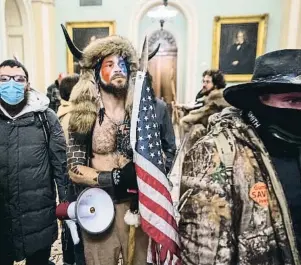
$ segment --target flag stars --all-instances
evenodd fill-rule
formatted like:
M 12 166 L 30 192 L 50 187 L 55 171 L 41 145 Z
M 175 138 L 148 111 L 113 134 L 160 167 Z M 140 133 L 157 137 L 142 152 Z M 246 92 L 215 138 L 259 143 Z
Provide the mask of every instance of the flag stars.
M 159 130 L 160 126 L 156 120 L 157 117 L 155 105 L 153 103 L 153 99 L 152 86 L 147 85 L 143 87 L 139 108 L 138 122 L 136 127 L 137 135 L 137 145 L 136 150 L 147 159 L 161 170 L 164 166 L 163 154 L 161 149 L 160 134 Z
M 146 148 L 142 145 L 140 147 L 141 152 L 142 151 Z

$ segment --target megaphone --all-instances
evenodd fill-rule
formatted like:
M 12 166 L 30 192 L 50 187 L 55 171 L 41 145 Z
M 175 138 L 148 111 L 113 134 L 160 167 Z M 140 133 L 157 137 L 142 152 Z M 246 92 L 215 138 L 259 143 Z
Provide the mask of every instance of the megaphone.
M 79 194 L 77 201 L 69 203 L 62 203 L 57 207 L 56 212 L 57 218 L 62 220 L 66 219 L 70 219 L 76 221 L 83 230 L 90 234 L 99 234 L 105 232 L 111 225 L 114 219 L 115 213 L 114 205 L 112 200 L 108 193 L 103 190 L 99 188 L 88 188 L 83 191 Z M 70 228 L 71 231 L 71 227 L 68 225 Z

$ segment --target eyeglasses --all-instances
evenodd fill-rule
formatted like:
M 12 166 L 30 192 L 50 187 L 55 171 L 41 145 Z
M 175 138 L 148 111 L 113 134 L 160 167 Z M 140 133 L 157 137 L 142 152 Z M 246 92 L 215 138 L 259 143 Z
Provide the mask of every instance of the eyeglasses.
M 19 83 L 25 83 L 27 80 L 26 76 L 20 75 L 11 76 L 7 75 L 0 75 L 0 82 L 8 82 L 12 79 L 15 79 L 13 80 Z

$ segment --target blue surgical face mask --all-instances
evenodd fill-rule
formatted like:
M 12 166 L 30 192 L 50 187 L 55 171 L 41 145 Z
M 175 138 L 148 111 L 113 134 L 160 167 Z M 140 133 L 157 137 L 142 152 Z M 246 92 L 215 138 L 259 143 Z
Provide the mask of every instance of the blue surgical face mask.
M 24 98 L 25 88 L 25 84 L 19 83 L 11 79 L 10 81 L 2 83 L 0 83 L 0 96 L 3 101 L 10 105 L 16 105 L 21 102 Z

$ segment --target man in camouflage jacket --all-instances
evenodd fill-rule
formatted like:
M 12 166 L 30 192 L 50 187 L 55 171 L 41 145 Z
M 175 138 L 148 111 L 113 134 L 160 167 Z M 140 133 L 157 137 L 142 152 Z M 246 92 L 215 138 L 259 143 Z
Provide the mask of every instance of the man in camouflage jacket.
M 227 108 L 209 118 L 209 133 L 198 141 L 185 155 L 182 172 L 181 197 L 179 206 L 180 218 L 179 225 L 182 248 L 183 264 L 195 265 L 210 264 L 238 264 L 242 265 L 273 264 L 300 264 L 300 199 L 301 189 L 300 180 L 301 110 L 301 88 L 300 84 L 301 64 L 301 50 L 283 50 L 266 54 L 257 59 L 252 82 L 231 87 L 225 90 L 225 99 L 236 108 Z

